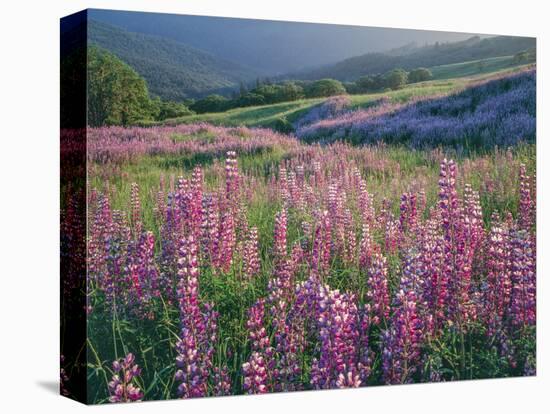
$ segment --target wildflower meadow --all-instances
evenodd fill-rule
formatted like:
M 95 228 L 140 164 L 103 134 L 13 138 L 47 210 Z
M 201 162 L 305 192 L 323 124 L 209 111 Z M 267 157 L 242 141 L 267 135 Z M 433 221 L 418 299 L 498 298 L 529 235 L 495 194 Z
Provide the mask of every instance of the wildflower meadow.
M 536 196 L 534 145 L 526 142 L 467 155 L 447 148 L 413 149 L 380 143 L 364 147 L 343 142 L 319 145 L 265 129 L 235 128 L 195 124 L 170 127 L 135 128 L 107 127 L 88 130 L 87 227 L 73 215 L 78 198 L 66 193 L 63 224 L 65 247 L 70 250 L 73 234 L 87 234 L 87 264 L 86 305 L 89 391 L 92 402 L 122 402 L 155 399 L 186 398 L 531 375 L 535 374 L 536 294 Z M 63 383 L 70 377 L 70 369 L 62 370 Z

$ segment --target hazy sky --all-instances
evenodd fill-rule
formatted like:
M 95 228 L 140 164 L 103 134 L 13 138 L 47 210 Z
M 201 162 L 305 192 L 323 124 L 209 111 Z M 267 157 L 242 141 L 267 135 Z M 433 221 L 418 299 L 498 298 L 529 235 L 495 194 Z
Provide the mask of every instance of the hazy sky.
M 464 40 L 476 34 L 401 29 L 288 22 L 260 20 L 133 12 L 102 10 L 90 10 L 90 18 L 126 28 L 131 31 L 153 34 L 170 38 L 248 66 L 276 73 L 283 73 L 307 67 L 313 67 L 338 61 L 349 57 L 371 52 L 385 51 L 413 42 L 419 44 Z

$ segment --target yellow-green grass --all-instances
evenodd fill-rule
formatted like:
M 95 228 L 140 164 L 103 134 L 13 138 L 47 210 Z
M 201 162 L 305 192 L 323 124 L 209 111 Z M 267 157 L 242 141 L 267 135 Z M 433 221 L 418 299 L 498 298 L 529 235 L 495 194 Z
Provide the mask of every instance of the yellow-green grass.
M 500 58 L 488 59 L 487 70 L 476 74 L 470 74 L 467 69 L 475 66 L 475 62 L 468 62 L 459 64 L 437 67 L 436 74 L 438 79 L 408 85 L 398 90 L 356 95 L 350 95 L 353 108 L 365 107 L 375 101 L 384 97 L 394 102 L 404 103 L 413 98 L 434 96 L 452 93 L 460 90 L 472 83 L 492 77 L 520 70 L 529 65 L 522 65 L 511 67 L 505 66 L 506 58 Z M 206 122 L 218 125 L 231 126 L 266 127 L 272 127 L 279 121 L 283 119 L 291 123 L 298 119 L 314 106 L 324 101 L 327 98 L 314 98 L 276 104 L 238 108 L 222 112 L 190 115 L 171 119 L 155 124 L 168 125 L 174 125 L 184 123 Z M 459 75 L 461 70 L 465 77 L 455 77 L 448 79 L 448 75 L 452 73 Z M 500 68 L 500 70 L 489 70 L 489 68 Z
M 453 78 L 477 76 L 520 66 L 522 66 L 515 62 L 513 56 L 500 56 L 502 57 L 497 57 L 451 64 L 435 66 L 429 68 L 432 73 L 434 79 L 440 80 Z

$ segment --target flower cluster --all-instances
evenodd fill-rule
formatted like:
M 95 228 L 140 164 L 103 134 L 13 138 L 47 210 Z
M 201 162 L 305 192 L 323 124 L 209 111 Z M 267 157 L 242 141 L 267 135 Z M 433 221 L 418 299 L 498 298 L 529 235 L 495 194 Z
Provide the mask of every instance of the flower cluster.
M 114 373 L 112 379 L 108 385 L 110 396 L 109 401 L 114 403 L 121 402 L 131 402 L 140 401 L 143 397 L 143 393 L 139 387 L 135 383 L 135 379 L 140 375 L 141 371 L 138 365 L 134 364 L 135 360 L 134 354 L 130 353 L 122 359 L 113 362 L 113 369 Z

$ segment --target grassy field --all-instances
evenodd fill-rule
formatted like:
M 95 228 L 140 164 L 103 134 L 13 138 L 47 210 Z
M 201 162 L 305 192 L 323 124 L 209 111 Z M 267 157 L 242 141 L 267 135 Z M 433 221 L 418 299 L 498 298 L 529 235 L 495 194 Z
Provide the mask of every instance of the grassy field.
M 425 97 L 452 93 L 460 90 L 472 83 L 489 77 L 519 70 L 526 65 L 509 67 L 511 57 L 485 59 L 486 65 L 480 73 L 477 62 L 470 62 L 441 66 L 433 68 L 435 80 L 408 85 L 400 90 L 350 96 L 352 103 L 351 109 L 364 107 L 381 98 L 386 97 L 392 101 L 402 103 L 416 97 Z M 157 125 L 174 125 L 186 123 L 208 122 L 216 125 L 233 126 L 264 127 L 272 127 L 283 118 L 292 124 L 314 106 L 324 101 L 327 98 L 315 98 L 275 104 L 242 108 L 237 108 L 224 112 L 199 114 L 170 119 Z
M 462 77 L 469 77 L 482 75 L 508 69 L 517 66 L 519 66 L 513 62 L 513 56 L 504 56 L 472 61 L 436 66 L 429 68 L 433 75 L 434 79 L 441 80 Z

